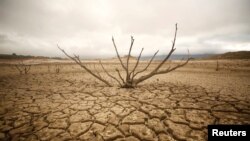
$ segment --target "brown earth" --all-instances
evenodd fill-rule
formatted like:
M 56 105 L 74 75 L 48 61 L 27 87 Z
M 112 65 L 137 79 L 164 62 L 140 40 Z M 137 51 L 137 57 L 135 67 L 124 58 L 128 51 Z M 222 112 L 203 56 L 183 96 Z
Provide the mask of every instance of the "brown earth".
M 68 62 L 59 64 L 60 72 L 55 74 L 55 70 L 59 66 L 54 62 L 33 65 L 29 74 L 20 76 L 18 71 L 11 67 L 7 63 L 0 65 L 0 140 L 51 140 L 55 141 L 68 140 L 78 140 L 101 141 L 105 140 L 128 141 L 148 140 L 151 141 L 196 140 L 201 141 L 207 139 L 207 124 L 250 124 L 250 60 L 219 60 L 219 71 L 215 71 L 216 65 L 216 61 L 191 61 L 187 66 L 169 74 L 159 75 L 142 83 L 136 89 L 123 89 L 116 87 L 108 87 L 101 83 L 77 66 Z M 115 68 L 120 66 L 118 62 L 105 61 L 105 68 L 111 73 L 116 75 Z M 95 61 L 88 62 L 87 66 L 93 70 L 98 72 L 107 79 L 109 79 L 103 72 L 97 63 Z M 167 65 L 175 65 L 179 61 L 173 61 Z M 143 63 L 138 69 L 142 69 L 147 64 Z M 150 69 L 154 68 L 157 63 L 156 61 Z

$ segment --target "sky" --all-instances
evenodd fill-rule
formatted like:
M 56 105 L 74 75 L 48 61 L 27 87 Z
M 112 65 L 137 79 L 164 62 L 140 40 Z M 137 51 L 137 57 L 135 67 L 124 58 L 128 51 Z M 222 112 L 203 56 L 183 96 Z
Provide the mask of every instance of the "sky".
M 114 36 L 118 49 L 121 55 L 126 55 L 129 49 L 131 35 L 135 40 L 132 52 L 132 55 L 137 56 L 142 48 L 144 48 L 143 56 L 148 56 L 159 50 L 159 55 L 164 55 L 168 53 L 171 47 L 175 29 L 175 24 L 178 23 L 178 29 L 175 54 L 187 54 L 187 49 L 192 54 L 201 54 L 220 53 L 246 50 L 250 51 L 250 0 L 70 0 L 0 0 L 0 54 L 10 54 L 15 53 L 20 55 L 53 56 L 61 57 L 65 55 L 57 48 L 57 44 L 70 54 L 75 54 L 79 55 L 83 58 L 90 58 L 115 57 L 115 50 L 112 43 L 112 36 Z

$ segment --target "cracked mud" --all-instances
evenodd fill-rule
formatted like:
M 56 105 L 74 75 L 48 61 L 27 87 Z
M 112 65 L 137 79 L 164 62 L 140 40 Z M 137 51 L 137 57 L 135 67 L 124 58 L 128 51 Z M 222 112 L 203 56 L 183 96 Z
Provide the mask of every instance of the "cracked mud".
M 207 140 L 207 124 L 250 124 L 250 111 L 249 94 L 236 95 L 233 93 L 222 93 L 222 90 L 208 90 L 207 88 L 197 85 L 185 85 L 185 83 L 166 82 L 156 81 L 153 83 L 146 83 L 135 89 L 122 89 L 115 87 L 106 87 L 96 82 L 89 76 L 83 79 L 85 74 L 29 74 L 29 75 L 2 77 L 0 83 L 1 87 L 0 94 L 1 99 L 0 114 L 0 140 L 27 140 L 31 141 L 42 140 L 51 140 L 55 141 L 68 140 L 111 141 L 111 140 L 122 141 L 161 141 L 184 140 Z

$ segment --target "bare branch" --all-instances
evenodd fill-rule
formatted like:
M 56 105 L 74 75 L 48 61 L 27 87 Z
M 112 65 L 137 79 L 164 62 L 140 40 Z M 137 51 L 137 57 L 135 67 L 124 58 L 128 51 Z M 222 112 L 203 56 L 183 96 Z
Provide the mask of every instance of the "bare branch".
M 129 73 L 129 61 L 131 53 L 132 47 L 133 47 L 134 39 L 132 35 L 131 38 L 131 43 L 128 55 L 127 57 L 127 61 L 126 72 L 127 73 L 126 80 L 129 80 L 130 78 L 130 74 L 132 73 Z
M 20 69 L 18 65 L 15 65 L 16 69 L 18 70 L 21 75 L 23 71 L 22 72 L 21 67 Z
M 177 69 L 178 68 L 185 66 L 189 61 L 190 59 L 189 49 L 188 51 L 188 55 L 187 60 L 183 63 L 176 66 L 172 68 L 170 66 L 168 69 L 156 72 L 158 73 L 156 74 L 162 74 L 170 72 Z M 184 58 L 181 59 L 184 60 Z
M 171 49 L 167 56 L 162 61 L 153 71 L 148 74 L 144 76 L 142 76 L 139 78 L 133 81 L 136 81 L 134 82 L 135 84 L 136 85 L 145 80 L 150 78 L 155 75 L 159 73 L 158 71 L 162 66 L 169 58 L 175 50 L 175 44 L 177 32 L 178 27 L 177 29 L 177 24 L 174 26 L 176 27 L 175 30 L 174 40 L 173 40 Z M 181 67 L 182 66 L 183 66 L 188 63 L 189 59 L 188 58 L 187 62 L 180 66 Z M 176 70 L 175 69 L 180 68 L 178 67 L 176 67 L 176 68 L 172 70 Z M 166 72 L 168 72 L 167 70 Z
M 159 51 L 160 50 L 157 50 L 150 60 L 147 66 L 142 70 L 136 73 L 135 72 L 135 76 L 134 74 L 132 79 L 137 75 L 140 73 L 141 73 L 147 70 L 150 65 Z
M 174 39 L 172 43 L 172 47 L 169 53 L 159 65 L 154 69 L 153 73 L 157 72 L 160 68 L 169 58 L 175 50 L 176 48 L 175 49 L 175 44 L 177 32 L 178 27 L 177 29 L 177 24 L 175 25 L 176 29 L 175 27 L 175 32 Z
M 99 77 L 102 77 L 96 68 L 96 65 L 94 63 L 94 69 Z
M 160 71 L 158 71 L 155 75 L 167 73 L 177 69 L 178 68 L 182 67 L 188 63 L 190 59 L 189 57 L 185 62 L 176 66 L 172 68 L 169 67 L 168 69 Z
M 15 67 L 13 68 L 15 68 L 20 72 L 18 73 L 22 74 L 25 73 L 23 74 L 28 74 L 29 70 L 30 72 L 31 65 L 27 65 L 23 63 L 25 62 L 21 61 L 19 63 L 14 65 Z
M 122 85 L 119 80 L 115 77 L 113 76 L 109 73 L 108 72 L 104 67 L 100 59 L 99 62 L 102 68 L 107 75 L 116 81 L 117 81 L 117 82 L 121 87 Z
M 119 70 L 116 68 L 116 70 L 120 79 L 121 79 L 124 85 L 125 82 L 121 75 Z
M 121 65 L 122 65 L 123 69 L 126 70 L 126 68 L 123 63 L 118 52 L 114 39 L 114 37 L 112 37 L 112 41 L 115 48 L 116 54 L 119 60 Z
M 143 53 L 144 48 L 142 48 L 140 53 L 137 59 L 137 60 L 136 64 L 131 72 L 130 72 L 129 76 L 130 78 L 131 74 L 133 74 L 132 78 L 133 80 L 134 74 L 134 73 L 139 63 L 141 57 L 142 51 Z
M 31 67 L 31 65 L 24 65 L 25 74 L 27 74 L 29 71 Z
M 100 77 L 94 73 L 89 69 L 82 63 L 81 62 L 79 56 L 76 56 L 75 54 L 75 58 L 67 54 L 64 50 L 59 47 L 59 45 L 57 45 L 60 50 L 68 57 L 74 61 L 75 61 L 75 63 L 79 65 L 89 73 L 96 78 L 104 83 L 109 86 L 112 86 L 109 82 Z

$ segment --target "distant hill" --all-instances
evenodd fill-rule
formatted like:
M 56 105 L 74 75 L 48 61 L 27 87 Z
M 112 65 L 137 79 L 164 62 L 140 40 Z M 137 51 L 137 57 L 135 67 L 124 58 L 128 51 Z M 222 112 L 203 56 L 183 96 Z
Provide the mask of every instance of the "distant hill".
M 138 59 L 135 57 L 130 55 L 130 59 Z M 128 56 L 129 55 L 125 55 L 122 57 L 120 58 L 126 58 L 127 60 Z
M 186 54 L 172 54 L 169 59 L 172 60 L 180 60 L 184 58 L 185 59 L 189 56 Z M 214 55 L 212 54 L 192 54 L 194 55 L 190 55 L 190 58 L 196 59 L 200 59 L 208 57 Z M 156 60 L 162 60 L 167 56 L 165 55 L 158 55 L 160 56 L 156 56 L 155 59 Z M 152 56 L 142 56 L 142 60 L 147 60 L 151 59 Z
M 126 62 L 128 57 L 128 55 L 123 55 L 125 56 L 120 56 L 121 60 Z M 131 56 L 130 54 L 130 61 L 133 60 L 137 60 L 137 57 Z M 115 60 L 117 61 L 119 59 L 116 57 L 114 57 L 110 59 Z
M 229 52 L 222 54 L 213 55 L 205 58 L 206 59 L 250 59 L 250 51 L 240 51 L 236 52 Z
M 0 59 L 56 59 L 61 60 L 64 58 L 56 57 L 50 57 L 38 56 L 24 55 L 17 55 L 13 53 L 14 54 L 0 54 Z
M 217 59 L 250 59 L 250 51 L 241 51 L 237 52 L 229 52 L 222 54 L 196 54 L 190 55 L 190 58 L 195 59 L 209 59 L 207 60 L 212 59 L 212 60 Z M 184 58 L 185 60 L 188 57 L 187 54 L 174 54 L 170 56 L 170 60 L 180 60 Z M 155 57 L 155 60 L 162 60 L 167 56 L 163 55 L 160 55 Z M 151 59 L 152 56 L 146 56 L 142 57 L 142 60 L 147 60 Z

